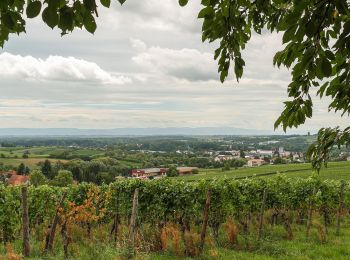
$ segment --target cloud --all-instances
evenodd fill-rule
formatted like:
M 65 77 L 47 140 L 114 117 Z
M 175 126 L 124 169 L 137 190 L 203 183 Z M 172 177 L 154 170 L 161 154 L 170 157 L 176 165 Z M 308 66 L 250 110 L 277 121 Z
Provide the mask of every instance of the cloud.
M 123 76 L 115 76 L 99 67 L 96 63 L 87 61 L 82 59 L 77 59 L 73 57 L 50 56 L 45 60 L 29 56 L 14 55 L 5 51 L 4 53 L 0 54 L 0 76 L 38 81 L 72 81 L 108 84 L 122 85 L 131 82 L 130 78 Z
M 290 72 L 286 69 L 273 68 L 272 62 L 274 53 L 282 48 L 281 35 L 266 33 L 260 35 L 254 34 L 243 53 L 246 63 L 243 77 L 238 84 L 233 77 L 233 68 L 230 69 L 230 77 L 224 85 L 219 82 L 216 61 L 212 60 L 216 44 L 201 43 L 201 20 L 196 18 L 200 7 L 200 1 L 189 1 L 189 5 L 181 9 L 176 0 L 128 0 L 122 7 L 115 2 L 110 9 L 100 7 L 97 31 L 93 36 L 84 30 L 77 30 L 61 38 L 59 30 L 51 30 L 38 19 L 27 20 L 26 34 L 12 35 L 3 51 L 22 56 L 0 54 L 0 120 L 3 126 L 52 127 L 107 128 L 121 127 L 198 126 L 213 126 L 251 128 L 272 130 L 274 122 L 283 109 L 283 102 L 288 98 L 286 92 L 290 79 Z M 328 125 L 348 125 L 348 118 L 340 118 L 332 113 L 327 113 L 328 99 L 318 103 L 318 99 L 314 101 L 315 115 L 302 129 L 309 130 Z
M 145 43 L 140 40 L 132 39 L 132 45 L 138 52 L 132 59 L 136 64 L 140 66 L 149 73 L 157 74 L 160 73 L 180 79 L 185 79 L 191 81 L 200 81 L 217 80 L 218 77 L 217 72 L 217 66 L 213 58 L 213 54 L 206 52 L 202 52 L 196 49 L 191 49 L 187 48 L 177 49 L 163 48 L 159 46 L 154 46 L 148 47 Z
M 130 41 L 132 46 L 135 50 L 139 52 L 143 52 L 147 50 L 147 46 L 146 43 L 138 39 L 131 38 Z
M 121 7 L 115 4 L 109 9 L 100 9 L 101 17 L 105 21 L 104 25 L 108 25 L 109 29 L 114 28 L 119 30 L 125 27 L 125 21 L 128 21 L 128 29 L 136 30 L 139 34 L 141 30 L 151 30 L 161 32 L 161 31 L 169 33 L 168 31 L 195 34 L 200 34 L 200 28 L 202 21 L 196 18 L 201 7 L 199 1 L 189 1 L 188 5 L 183 8 L 179 6 L 178 1 L 170 0 L 149 0 L 145 1 L 133 0 L 129 0 Z

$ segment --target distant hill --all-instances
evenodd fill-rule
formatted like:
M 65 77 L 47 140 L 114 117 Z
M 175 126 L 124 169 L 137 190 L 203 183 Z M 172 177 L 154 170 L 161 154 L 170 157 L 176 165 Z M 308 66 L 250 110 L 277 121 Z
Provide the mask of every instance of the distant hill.
M 172 127 L 170 128 L 126 128 L 104 129 L 89 129 L 67 128 L 37 128 L 39 129 L 31 128 L 0 128 L 0 136 L 140 136 L 163 135 L 268 135 L 281 134 L 281 132 L 277 132 L 261 130 L 234 128 L 207 127 L 187 128 L 180 128 Z

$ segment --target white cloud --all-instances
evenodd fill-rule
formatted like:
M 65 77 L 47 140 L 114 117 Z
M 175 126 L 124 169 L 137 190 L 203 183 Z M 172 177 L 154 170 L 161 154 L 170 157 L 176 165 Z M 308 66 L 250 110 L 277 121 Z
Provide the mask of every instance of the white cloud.
M 0 55 L 0 76 L 39 81 L 77 81 L 107 84 L 114 84 L 118 85 L 131 82 L 130 78 L 123 76 L 115 76 L 110 73 L 105 71 L 99 67 L 96 63 L 87 61 L 82 59 L 77 59 L 73 57 L 51 56 L 44 60 L 30 56 L 15 55 L 5 52 Z
M 218 78 L 217 69 L 216 64 L 211 53 L 205 52 L 200 52 L 199 50 L 186 48 L 178 49 L 163 48 L 159 46 L 152 46 L 148 48 L 146 44 L 140 40 L 132 39 L 132 46 L 139 52 L 132 59 L 136 64 L 140 66 L 146 71 L 157 74 L 160 73 L 180 79 L 185 79 L 191 81 L 205 81 Z
M 147 45 L 142 41 L 138 39 L 131 38 L 130 40 L 133 48 L 137 51 L 142 52 L 146 51 L 147 49 Z
M 161 32 L 170 32 L 193 33 L 200 34 L 201 21 L 197 19 L 198 12 L 200 11 L 200 5 L 199 1 L 190 1 L 186 7 L 180 7 L 177 0 L 149 0 L 145 1 L 133 0 L 128 0 L 121 8 L 118 4 L 109 9 L 100 9 L 101 17 L 105 22 L 100 25 L 104 26 L 108 26 L 108 29 L 116 29 L 119 31 L 125 29 L 125 21 L 128 21 L 128 30 L 132 29 L 139 33 L 143 30 L 149 30 Z
M 0 54 L 0 120 L 4 126 L 51 127 L 74 127 L 91 128 L 179 126 L 215 126 L 263 129 L 272 130 L 274 122 L 283 109 L 283 102 L 288 98 L 286 92 L 290 79 L 290 72 L 273 67 L 272 62 L 274 53 L 282 48 L 281 35 L 266 33 L 259 35 L 254 34 L 243 53 L 246 63 L 243 77 L 239 84 L 233 78 L 233 68 L 230 69 L 230 79 L 223 85 L 218 80 L 217 65 L 213 58 L 215 44 L 202 44 L 201 39 L 201 20 L 196 19 L 199 9 L 200 1 L 190 1 L 188 6 L 181 8 L 176 0 L 128 0 L 122 7 L 114 1 L 112 9 L 100 8 L 97 31 L 94 35 L 78 30 L 61 38 L 59 30 L 52 30 L 37 19 L 27 20 L 27 33 L 19 36 L 11 35 L 10 41 L 6 43 L 4 51 L 22 56 Z M 303 129 L 315 129 L 325 125 L 348 125 L 348 118 L 342 119 L 332 113 L 327 113 L 327 101 L 315 102 L 314 119 L 308 120 Z

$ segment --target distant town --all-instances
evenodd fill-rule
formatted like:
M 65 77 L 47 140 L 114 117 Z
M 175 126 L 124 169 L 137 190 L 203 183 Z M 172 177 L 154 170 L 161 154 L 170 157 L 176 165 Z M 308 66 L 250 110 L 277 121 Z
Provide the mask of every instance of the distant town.
M 192 136 L 126 137 L 78 137 L 49 137 L 45 138 L 27 137 L 3 137 L 0 141 L 0 181 L 9 185 L 16 185 L 29 182 L 35 182 L 62 185 L 68 183 L 93 182 L 99 184 L 112 182 L 118 179 L 130 178 L 145 179 L 157 179 L 161 178 L 194 175 L 211 169 L 224 174 L 229 171 L 245 168 L 255 168 L 270 165 L 303 164 L 308 162 L 306 155 L 307 147 L 314 140 L 314 136 L 306 135 L 304 136 L 204 136 L 196 137 Z M 350 154 L 348 148 L 342 147 L 331 154 L 330 161 L 350 161 Z

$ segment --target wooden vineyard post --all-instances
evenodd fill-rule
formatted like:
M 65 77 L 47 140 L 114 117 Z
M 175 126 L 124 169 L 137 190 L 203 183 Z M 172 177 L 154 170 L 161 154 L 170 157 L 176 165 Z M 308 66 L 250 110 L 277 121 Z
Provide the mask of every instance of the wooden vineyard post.
M 340 228 L 341 220 L 341 216 L 343 205 L 344 194 L 345 184 L 346 183 L 342 182 L 341 183 L 339 194 L 339 204 L 337 214 L 337 218 L 336 235 L 339 236 L 340 234 Z
M 324 224 L 325 232 L 328 236 L 328 214 L 326 210 L 324 210 L 323 214 L 323 218 Z
M 115 214 L 114 218 L 113 227 L 111 231 L 111 236 L 114 232 L 114 241 L 116 242 L 118 237 L 118 233 L 119 223 L 120 219 L 119 221 L 119 193 L 117 193 L 116 202 L 115 206 L 116 206 Z
M 203 221 L 201 230 L 200 243 L 199 249 L 200 255 L 202 252 L 204 247 L 206 232 L 208 223 L 209 215 L 210 204 L 211 194 L 211 190 L 209 189 L 207 193 L 205 207 L 204 206 Z
M 132 212 L 130 220 L 129 233 L 129 246 L 131 250 L 130 251 L 129 258 L 131 258 L 131 252 L 134 252 L 135 241 L 135 237 L 136 223 L 137 215 L 138 201 L 139 189 L 137 188 L 136 187 L 133 198 Z
M 68 252 L 69 240 L 67 228 L 67 221 L 65 221 L 62 226 L 61 233 L 63 242 L 64 254 L 64 258 L 65 260 L 69 258 L 68 256 L 69 256 Z
M 308 215 L 306 231 L 306 238 L 308 239 L 310 234 L 310 230 L 312 225 L 313 206 L 313 197 L 316 191 L 316 190 L 314 187 L 312 194 L 312 195 L 309 201 L 308 210 Z
M 267 192 L 266 187 L 263 192 L 263 196 L 260 212 L 259 226 L 258 235 L 258 240 L 260 240 L 262 233 L 263 224 L 263 220 L 265 208 L 266 200 L 267 196 Z
M 22 252 L 24 257 L 29 257 L 30 252 L 29 235 L 29 222 L 28 203 L 28 190 L 27 186 L 23 186 L 21 190 L 22 196 L 22 222 L 23 228 L 22 226 L 23 236 L 23 245 Z
M 48 251 L 51 251 L 53 247 L 53 245 L 56 229 L 58 222 L 59 218 L 58 214 L 59 212 L 59 208 L 62 207 L 62 206 L 67 194 L 66 190 L 63 194 L 61 199 L 59 203 L 56 208 L 56 212 L 54 218 L 47 235 L 45 244 L 44 253 Z
M 288 235 L 288 239 L 291 240 L 293 239 L 293 232 L 292 230 L 291 223 L 289 215 L 289 210 L 286 208 L 283 209 L 282 217 L 284 224 L 284 226 L 286 230 Z

